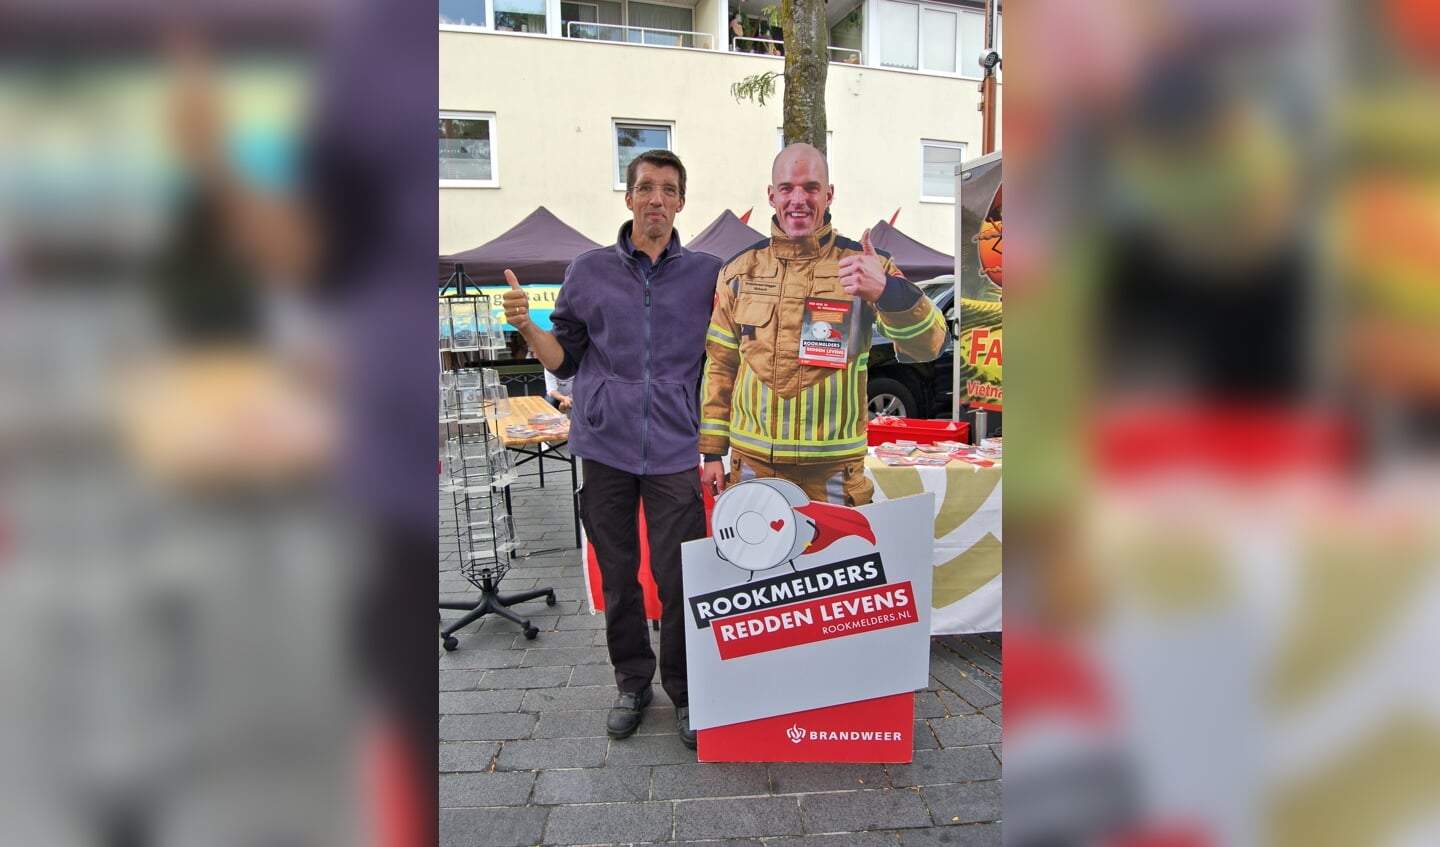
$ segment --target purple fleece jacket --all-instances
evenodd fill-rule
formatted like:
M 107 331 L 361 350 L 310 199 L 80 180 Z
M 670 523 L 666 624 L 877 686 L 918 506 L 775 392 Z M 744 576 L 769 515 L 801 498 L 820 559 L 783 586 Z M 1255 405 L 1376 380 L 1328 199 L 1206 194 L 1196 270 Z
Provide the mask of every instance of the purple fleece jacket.
M 662 260 L 647 273 L 626 248 L 633 223 L 624 224 L 615 245 L 589 251 L 576 258 L 567 270 L 551 318 L 554 335 L 566 353 L 556 377 L 575 376 L 569 445 L 575 455 L 635 474 L 668 474 L 698 468 L 699 385 L 720 260 L 708 254 L 683 250 L 675 233 Z

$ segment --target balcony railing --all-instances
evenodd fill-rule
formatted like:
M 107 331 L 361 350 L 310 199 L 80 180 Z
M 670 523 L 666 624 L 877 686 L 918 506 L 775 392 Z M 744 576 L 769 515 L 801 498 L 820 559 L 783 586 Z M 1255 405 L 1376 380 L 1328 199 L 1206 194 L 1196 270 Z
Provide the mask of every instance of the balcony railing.
M 734 38 L 735 52 L 755 53 L 765 55 L 783 56 L 783 41 L 774 39 L 744 36 Z M 831 46 L 827 48 L 830 52 L 829 61 L 833 63 L 860 64 L 862 55 L 861 51 L 849 48 Z
M 573 21 L 566 23 L 566 36 L 570 38 L 597 40 L 623 43 L 707 49 L 712 49 L 712 35 L 707 33 Z

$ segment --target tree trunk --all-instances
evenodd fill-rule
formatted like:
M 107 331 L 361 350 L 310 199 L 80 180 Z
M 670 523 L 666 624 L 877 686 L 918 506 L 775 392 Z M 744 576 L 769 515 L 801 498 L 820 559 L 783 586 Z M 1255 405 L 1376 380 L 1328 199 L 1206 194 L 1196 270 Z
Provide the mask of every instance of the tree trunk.
M 785 82 L 783 102 L 783 135 L 785 145 L 797 142 L 809 143 L 827 155 L 825 95 L 828 66 L 828 32 L 825 13 L 825 0 L 783 0 L 781 14 L 785 51 Z

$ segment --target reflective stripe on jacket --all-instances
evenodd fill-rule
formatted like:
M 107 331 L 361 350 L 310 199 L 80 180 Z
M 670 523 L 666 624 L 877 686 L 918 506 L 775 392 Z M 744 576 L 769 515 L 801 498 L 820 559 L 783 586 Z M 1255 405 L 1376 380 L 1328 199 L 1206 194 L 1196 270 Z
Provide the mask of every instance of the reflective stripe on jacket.
M 880 332 L 894 341 L 897 355 L 913 361 L 931 361 L 939 354 L 946 336 L 943 319 L 933 303 L 901 273 L 887 254 L 880 253 L 888 287 L 878 304 L 869 304 L 845 293 L 839 278 L 839 260 L 863 252 L 861 244 L 834 234 L 827 212 L 824 225 L 806 239 L 789 239 L 773 218 L 771 241 L 745 251 L 721 268 L 707 340 L 700 442 L 701 453 L 722 454 L 730 448 L 768 461 L 819 462 L 865 454 L 868 411 L 867 372 L 872 333 L 878 321 Z M 807 298 L 852 301 L 846 367 L 838 369 L 801 364 L 797 358 Z

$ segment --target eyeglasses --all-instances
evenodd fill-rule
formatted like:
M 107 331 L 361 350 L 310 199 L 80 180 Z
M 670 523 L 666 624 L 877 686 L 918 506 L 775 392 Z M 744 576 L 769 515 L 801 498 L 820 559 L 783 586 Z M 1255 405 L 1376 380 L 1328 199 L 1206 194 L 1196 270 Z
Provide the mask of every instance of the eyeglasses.
M 648 183 L 642 183 L 635 186 L 633 190 L 634 195 L 641 197 L 648 197 L 657 191 L 661 192 L 667 199 L 675 199 L 679 197 L 680 193 L 679 188 L 674 185 L 666 185 L 658 186 Z

